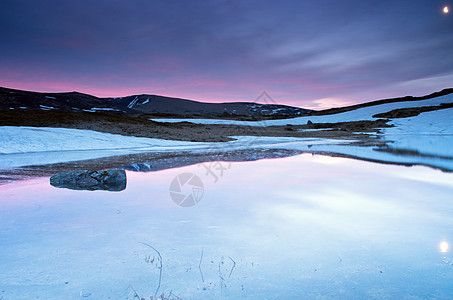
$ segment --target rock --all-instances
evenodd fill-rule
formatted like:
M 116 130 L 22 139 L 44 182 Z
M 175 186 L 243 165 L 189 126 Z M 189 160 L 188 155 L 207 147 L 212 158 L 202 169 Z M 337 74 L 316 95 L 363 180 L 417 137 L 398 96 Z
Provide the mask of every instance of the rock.
M 63 173 L 57 173 L 50 178 L 50 184 L 55 187 L 60 188 L 65 188 L 75 190 L 95 190 L 118 191 L 123 191 L 126 187 L 126 174 L 124 170 L 106 170 L 102 171 L 90 170 L 80 170 L 78 171 L 74 171 Z
M 310 120 L 308 120 L 307 123 L 307 125 L 311 125 L 314 123 Z

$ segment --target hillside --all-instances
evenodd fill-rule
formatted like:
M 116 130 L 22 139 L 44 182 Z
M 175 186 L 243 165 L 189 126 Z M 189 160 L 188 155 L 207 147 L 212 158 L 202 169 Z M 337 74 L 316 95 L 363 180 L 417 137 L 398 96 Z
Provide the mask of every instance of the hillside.
M 308 110 L 290 106 L 273 104 L 264 104 L 249 102 L 213 103 L 209 103 L 183 99 L 152 95 L 137 95 L 133 96 L 109 99 L 115 106 L 131 109 L 147 114 L 163 114 L 186 115 L 219 115 L 225 116 L 232 115 L 247 116 L 274 115 L 295 116 L 310 112 Z
M 274 104 L 263 104 L 250 102 L 208 103 L 191 100 L 167 97 L 156 95 L 135 95 L 126 97 L 112 98 L 100 98 L 90 95 L 76 92 L 60 93 L 42 93 L 4 88 L 0 88 L 0 110 L 50 110 L 96 112 L 104 112 L 134 114 L 152 114 L 157 115 L 161 114 L 169 116 L 188 116 L 193 115 L 208 116 L 296 116 L 310 112 L 310 110 L 290 106 Z
M 106 111 L 122 113 L 132 113 L 133 111 L 117 105 L 104 99 L 89 95 L 77 92 L 59 93 L 42 93 L 4 88 L 0 87 L 0 110 L 39 110 L 48 111 L 52 110 L 71 111 L 83 111 L 87 112 Z

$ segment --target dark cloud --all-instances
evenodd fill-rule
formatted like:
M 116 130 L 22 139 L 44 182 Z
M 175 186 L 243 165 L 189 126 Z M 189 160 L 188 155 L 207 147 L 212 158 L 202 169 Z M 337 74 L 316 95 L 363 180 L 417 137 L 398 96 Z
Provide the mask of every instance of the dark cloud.
M 217 0 L 201 1 L 107 0 L 95 1 L 43 0 L 39 1 L 1 0 L 0 5 L 0 85 L 37 90 L 78 90 L 101 95 L 120 95 L 132 93 L 156 93 L 205 100 L 252 100 L 265 89 L 281 102 L 303 105 L 315 105 L 313 101 L 324 98 L 340 98 L 346 101 L 362 101 L 381 97 L 428 93 L 444 87 L 449 78 L 453 80 L 453 56 L 449 53 L 453 50 L 452 16 L 441 14 L 443 1 L 359 1 L 355 0 L 283 1 L 235 1 Z M 410 85 L 423 79 L 424 85 Z

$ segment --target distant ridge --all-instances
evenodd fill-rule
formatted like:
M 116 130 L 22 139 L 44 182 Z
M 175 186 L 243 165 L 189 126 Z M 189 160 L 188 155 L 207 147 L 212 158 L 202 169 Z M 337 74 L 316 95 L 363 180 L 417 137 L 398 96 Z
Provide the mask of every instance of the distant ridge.
M 366 107 L 390 103 L 409 101 L 414 101 L 425 100 L 442 96 L 447 95 L 453 93 L 453 88 L 447 88 L 437 92 L 435 92 L 428 95 L 416 97 L 412 96 L 408 96 L 402 97 L 392 98 L 377 100 L 369 102 L 336 108 L 332 108 L 318 111 L 311 111 L 308 115 L 318 116 L 325 115 L 340 113 Z
M 76 92 L 58 93 L 44 93 L 19 90 L 0 87 L 0 110 L 55 110 L 70 111 L 103 112 L 134 114 L 153 114 L 176 115 L 213 115 L 217 116 L 226 115 L 263 116 L 298 116 L 310 112 L 310 110 L 291 106 L 274 104 L 264 104 L 249 102 L 209 103 L 177 98 L 168 97 L 156 95 L 138 95 L 116 98 L 100 98 L 90 95 Z

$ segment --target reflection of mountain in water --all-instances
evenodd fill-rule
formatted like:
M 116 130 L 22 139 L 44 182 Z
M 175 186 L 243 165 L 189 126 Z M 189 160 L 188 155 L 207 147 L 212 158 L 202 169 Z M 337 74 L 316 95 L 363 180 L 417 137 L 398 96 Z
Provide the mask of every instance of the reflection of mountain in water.
M 246 150 L 231 152 L 197 155 L 177 155 L 169 157 L 154 158 L 154 159 L 148 161 L 140 162 L 118 168 L 130 171 L 147 172 L 163 170 L 182 167 L 201 163 L 219 161 L 237 162 L 246 161 L 254 161 L 262 159 L 266 159 L 287 157 L 296 155 L 301 153 L 301 151 L 289 150 L 254 149 L 256 150 Z
M 228 153 L 218 153 L 206 155 L 179 155 L 167 157 L 157 157 L 148 161 L 134 163 L 128 166 L 124 166 L 116 168 L 117 170 L 98 171 L 92 170 L 81 170 L 66 172 L 59 172 L 53 175 L 50 179 L 50 184 L 55 187 L 76 190 L 93 190 L 116 191 L 123 191 L 126 187 L 126 175 L 124 170 L 132 171 L 145 172 L 157 171 L 187 166 L 201 163 L 219 161 L 255 161 L 260 159 L 286 157 L 299 154 L 299 152 L 287 150 L 276 151 L 266 150 L 247 150 Z

